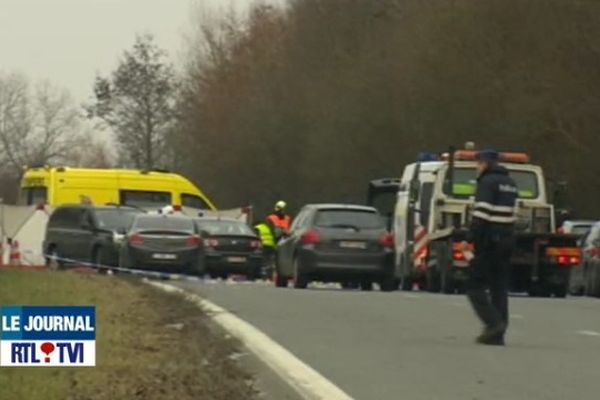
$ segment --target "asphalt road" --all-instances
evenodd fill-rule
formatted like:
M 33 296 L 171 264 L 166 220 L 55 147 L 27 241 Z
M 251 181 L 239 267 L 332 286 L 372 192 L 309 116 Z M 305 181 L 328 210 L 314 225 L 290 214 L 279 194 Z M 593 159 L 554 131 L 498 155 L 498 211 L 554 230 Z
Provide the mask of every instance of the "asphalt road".
M 259 284 L 238 284 L 181 282 L 177 285 L 199 294 L 234 313 L 260 329 L 356 399 L 365 400 L 407 399 L 414 400 L 503 400 L 600 399 L 600 301 L 588 298 L 550 299 L 534 299 L 516 296 L 511 299 L 511 324 L 507 348 L 476 346 L 473 341 L 480 327 L 463 296 L 434 295 L 425 293 L 391 293 L 348 291 L 333 289 L 311 289 L 307 290 L 279 289 Z

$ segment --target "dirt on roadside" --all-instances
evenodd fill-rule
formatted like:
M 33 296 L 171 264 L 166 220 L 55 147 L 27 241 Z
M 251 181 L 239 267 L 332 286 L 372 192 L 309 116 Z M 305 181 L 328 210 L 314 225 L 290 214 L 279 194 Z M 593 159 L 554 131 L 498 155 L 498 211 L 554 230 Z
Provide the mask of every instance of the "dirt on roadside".
M 210 324 L 207 316 L 195 306 L 177 295 L 163 293 L 134 279 L 107 276 L 75 274 L 66 272 L 1 272 L 0 273 L 0 304 L 96 304 L 97 332 L 97 366 L 92 368 L 18 368 L 4 369 L 0 375 L 0 398 L 38 400 L 64 399 L 75 400 L 163 399 L 184 400 L 251 400 L 257 397 L 253 378 L 238 365 L 239 350 L 236 342 Z

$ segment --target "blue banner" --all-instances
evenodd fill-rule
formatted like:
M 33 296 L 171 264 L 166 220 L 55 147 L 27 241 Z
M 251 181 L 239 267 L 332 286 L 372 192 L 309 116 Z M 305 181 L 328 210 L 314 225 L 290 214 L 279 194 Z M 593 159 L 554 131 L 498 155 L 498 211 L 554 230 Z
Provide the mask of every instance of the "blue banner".
M 95 340 L 96 330 L 95 307 L 91 306 L 1 306 L 0 311 L 0 340 Z

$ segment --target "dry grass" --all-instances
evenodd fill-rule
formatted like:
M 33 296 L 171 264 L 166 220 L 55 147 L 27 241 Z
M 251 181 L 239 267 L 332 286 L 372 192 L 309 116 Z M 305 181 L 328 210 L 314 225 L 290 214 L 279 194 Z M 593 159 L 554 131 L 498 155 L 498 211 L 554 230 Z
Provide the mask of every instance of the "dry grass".
M 255 397 L 251 377 L 241 370 L 229 356 L 235 352 L 235 345 L 221 333 L 211 329 L 206 318 L 199 309 L 177 296 L 159 292 L 134 280 L 91 274 L 78 274 L 67 272 L 34 272 L 0 271 L 0 304 L 92 304 L 96 306 L 97 320 L 97 368 L 4 368 L 0 370 L 0 399 L 49 400 L 53 399 L 92 400 L 142 399 L 215 400 L 251 399 Z

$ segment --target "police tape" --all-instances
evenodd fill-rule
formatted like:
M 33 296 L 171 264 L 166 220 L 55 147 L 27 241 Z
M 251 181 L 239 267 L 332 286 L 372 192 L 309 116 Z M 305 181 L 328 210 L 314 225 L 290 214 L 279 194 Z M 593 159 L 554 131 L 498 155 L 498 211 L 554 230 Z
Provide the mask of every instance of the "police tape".
M 133 275 L 140 275 L 146 277 L 164 280 L 174 280 L 197 281 L 204 280 L 205 275 L 201 276 L 191 275 L 179 273 L 173 273 L 161 271 L 157 271 L 111 266 L 88 262 L 45 254 L 44 256 L 48 261 L 47 265 L 49 265 L 51 261 L 67 264 L 76 267 L 88 267 L 99 271 L 127 273 Z M 56 267 L 49 267 L 52 269 L 59 269 Z

